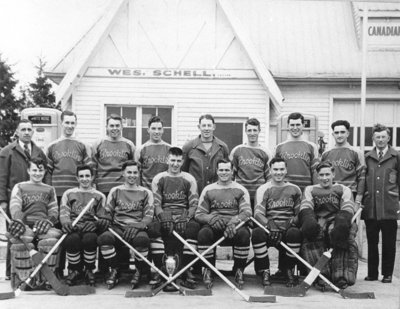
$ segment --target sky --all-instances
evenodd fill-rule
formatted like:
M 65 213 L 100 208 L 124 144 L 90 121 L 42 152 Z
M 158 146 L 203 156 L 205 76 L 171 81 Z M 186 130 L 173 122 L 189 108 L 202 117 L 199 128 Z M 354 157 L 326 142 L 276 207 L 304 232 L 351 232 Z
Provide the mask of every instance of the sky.
M 73 46 L 91 26 L 103 13 L 111 0 L 0 0 L 0 52 L 2 59 L 12 66 L 16 79 L 20 81 L 19 85 L 21 86 L 34 81 L 36 74 L 35 66 L 38 62 L 38 57 L 43 57 L 47 63 L 46 69 L 51 69 Z

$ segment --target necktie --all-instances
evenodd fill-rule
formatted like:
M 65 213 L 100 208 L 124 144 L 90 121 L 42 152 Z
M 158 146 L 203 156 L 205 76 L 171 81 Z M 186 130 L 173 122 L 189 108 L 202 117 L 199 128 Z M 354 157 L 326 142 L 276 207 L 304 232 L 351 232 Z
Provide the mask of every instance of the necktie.
M 29 149 L 27 144 L 24 144 L 24 152 L 27 158 L 30 159 L 31 158 Z
M 379 151 L 379 160 L 381 160 L 383 156 L 383 152 L 381 151 Z

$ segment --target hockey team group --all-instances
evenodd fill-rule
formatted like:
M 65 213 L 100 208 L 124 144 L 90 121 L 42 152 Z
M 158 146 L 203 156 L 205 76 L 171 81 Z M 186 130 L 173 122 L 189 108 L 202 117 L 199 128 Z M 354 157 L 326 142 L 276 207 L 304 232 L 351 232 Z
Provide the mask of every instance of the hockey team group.
M 199 136 L 189 141 L 181 148 L 172 146 L 163 140 L 163 119 L 153 115 L 148 122 L 149 141 L 138 147 L 122 136 L 122 117 L 112 114 L 106 120 L 106 136 L 89 146 L 74 137 L 78 117 L 73 112 L 64 111 L 61 116 L 63 134 L 43 151 L 32 142 L 33 128 L 29 120 L 21 120 L 16 131 L 17 139 L 0 151 L 0 205 L 8 219 L 8 255 L 6 277 L 11 279 L 13 288 L 35 289 L 39 287 L 52 289 L 52 283 L 40 272 L 28 280 L 36 266 L 30 254 L 30 249 L 36 249 L 44 255 L 51 252 L 45 264 L 71 287 L 84 280 L 88 285 L 96 285 L 95 268 L 99 269 L 108 288 L 112 289 L 123 275 L 129 276 L 131 290 L 147 282 L 154 288 L 163 287 L 165 291 L 175 291 L 180 288 L 197 289 L 202 279 L 205 289 L 211 289 L 215 276 L 215 244 L 233 246 L 233 273 L 235 285 L 241 290 L 245 283 L 244 271 L 248 264 L 251 245 L 254 253 L 254 270 L 259 277 L 260 286 L 269 287 L 279 277 L 289 289 L 299 284 L 297 274 L 307 275 L 308 271 L 301 259 L 314 266 L 328 249 L 332 254 L 331 259 L 320 269 L 321 274 L 342 290 L 356 283 L 358 265 L 357 228 L 360 217 L 365 220 L 368 246 L 368 281 L 378 280 L 381 273 L 383 284 L 392 282 L 396 246 L 397 220 L 399 214 L 400 154 L 390 146 L 390 130 L 382 124 L 375 125 L 372 131 L 373 149 L 365 155 L 357 148 L 349 144 L 350 123 L 343 119 L 330 124 L 336 145 L 319 156 L 317 145 L 303 136 L 304 118 L 300 113 L 289 114 L 287 140 L 279 144 L 271 151 L 259 144 L 260 122 L 253 117 L 244 124 L 248 142 L 237 146 L 229 152 L 227 145 L 213 134 L 216 127 L 213 115 L 203 114 L 198 121 Z M 279 253 L 277 274 L 270 274 L 269 247 L 275 247 Z M 324 291 L 327 283 L 319 276 L 311 284 Z M 378 245 L 382 232 L 382 258 L 380 272 Z M 179 281 L 167 279 L 180 270 Z M 63 273 L 66 266 L 69 274 Z M 56 244 L 63 237 L 61 245 Z

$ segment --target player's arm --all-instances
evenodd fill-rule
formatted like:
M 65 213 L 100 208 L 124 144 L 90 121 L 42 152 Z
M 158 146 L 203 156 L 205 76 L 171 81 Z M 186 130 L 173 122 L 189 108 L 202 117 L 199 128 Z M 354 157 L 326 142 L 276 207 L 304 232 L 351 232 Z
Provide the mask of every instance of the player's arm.
M 366 172 L 365 158 L 360 149 L 357 149 L 357 160 L 355 168 L 356 170 L 357 191 L 356 199 L 355 201 L 357 204 L 361 204 L 364 193 L 365 192 L 366 182 L 365 178 Z
M 147 227 L 152 221 L 154 216 L 154 200 L 152 192 L 150 190 L 146 189 L 145 191 L 147 194 L 145 195 L 144 204 L 143 214 L 143 218 L 141 222 L 142 223 Z
M 199 202 L 199 197 L 197 191 L 197 184 L 193 176 L 189 175 L 190 176 L 189 179 L 190 186 L 188 194 L 188 198 L 189 208 L 188 214 L 189 220 L 193 218 L 194 218 L 196 210 L 198 206 Z
M 7 207 L 8 195 L 9 175 L 9 171 L 11 164 L 11 157 L 7 149 L 3 149 L 0 153 L 0 205 L 5 211 Z
M 162 174 L 157 174 L 153 179 L 151 187 L 152 187 L 153 198 L 154 202 L 153 203 L 155 215 L 158 217 L 163 211 L 162 206 L 162 180 L 160 176 Z
M 195 213 L 195 220 L 202 224 L 208 224 L 213 217 L 213 216 L 210 212 L 211 201 L 209 199 L 208 194 L 208 190 L 204 189 L 200 196 L 199 201 L 199 203 Z
M 267 188 L 264 184 L 257 189 L 255 197 L 254 218 L 264 226 L 266 226 L 268 222 L 266 215 L 267 210 L 266 199 L 264 198 Z
M 310 160 L 310 175 L 312 175 L 313 184 L 317 184 L 318 182 L 318 177 L 316 169 L 320 161 L 319 158 L 318 148 L 316 144 L 314 143 L 310 143 L 310 144 L 312 147 L 312 152 Z

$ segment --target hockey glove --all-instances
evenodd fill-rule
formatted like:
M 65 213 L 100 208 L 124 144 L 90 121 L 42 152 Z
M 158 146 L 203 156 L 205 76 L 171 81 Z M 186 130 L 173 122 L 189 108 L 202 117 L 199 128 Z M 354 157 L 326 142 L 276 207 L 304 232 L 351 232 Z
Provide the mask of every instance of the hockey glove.
M 36 230 L 38 235 L 47 233 L 50 228 L 53 227 L 53 223 L 50 220 L 46 219 L 43 219 L 36 221 L 33 228 L 34 232 Z
M 94 222 L 90 221 L 86 221 L 86 223 L 85 221 L 81 227 L 81 232 L 87 233 L 90 232 L 95 232 L 96 230 L 96 226 Z
M 129 242 L 135 238 L 139 231 L 140 230 L 135 227 L 131 226 L 127 226 L 123 234 L 123 238 L 127 241 Z
M 99 218 L 97 222 L 97 226 L 100 231 L 105 231 L 109 229 L 107 228 L 109 228 L 111 224 L 111 220 L 107 218 Z
M 320 231 L 320 227 L 318 223 L 313 210 L 309 208 L 304 208 L 299 214 L 299 219 L 301 227 L 301 230 L 305 238 L 309 240 L 313 240 L 318 236 Z
M 332 247 L 342 249 L 348 249 L 349 245 L 348 239 L 350 233 L 352 214 L 349 212 L 344 210 L 340 210 L 337 214 L 335 218 L 334 226 L 330 234 L 330 239 Z
M 68 223 L 64 223 L 62 226 L 62 232 L 68 234 L 72 233 L 74 229 L 74 227 L 73 227 L 71 222 L 66 222 Z
M 185 210 L 182 214 L 177 220 L 175 224 L 175 229 L 177 233 L 181 235 L 185 235 L 186 229 L 187 224 L 189 220 L 188 216 L 188 212 Z
M 12 220 L 9 226 L 9 232 L 12 236 L 17 238 L 24 234 L 26 228 L 24 224 L 21 220 Z
M 215 217 L 214 217 L 210 220 L 209 224 L 214 231 L 224 231 L 226 227 L 226 225 L 224 221 L 222 219 L 217 216 Z
M 269 236 L 269 238 L 271 245 L 276 246 L 278 245 L 282 238 L 282 233 L 279 228 L 274 221 L 275 220 L 269 219 L 266 225 L 266 228 L 270 231 Z
M 172 217 L 172 213 L 168 211 L 165 211 L 159 214 L 159 218 L 161 225 L 161 230 L 164 235 L 171 235 L 173 231 L 174 225 Z
M 226 229 L 224 231 L 224 237 L 229 238 L 227 239 L 231 239 L 235 236 L 236 232 L 236 225 L 233 223 L 229 223 L 226 227 Z

